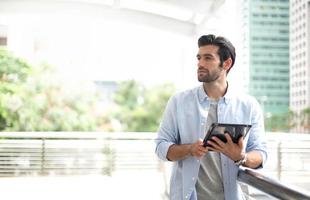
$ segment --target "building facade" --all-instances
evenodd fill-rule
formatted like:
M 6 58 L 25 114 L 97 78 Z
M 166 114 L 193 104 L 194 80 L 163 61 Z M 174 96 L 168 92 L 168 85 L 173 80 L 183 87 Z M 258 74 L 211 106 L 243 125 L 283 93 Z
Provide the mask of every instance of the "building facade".
M 264 110 L 264 113 L 270 116 L 286 113 L 288 112 L 289 104 L 289 0 L 245 0 L 243 3 L 244 9 L 243 7 L 245 26 L 245 45 L 248 52 L 249 80 L 248 92 L 255 97 L 261 104 Z
M 291 0 L 290 3 L 290 109 L 298 114 L 297 121 L 297 132 L 304 132 L 306 131 L 304 127 L 300 125 L 301 120 L 305 120 L 302 115 L 302 113 L 305 109 L 310 107 L 310 41 L 310 0 Z

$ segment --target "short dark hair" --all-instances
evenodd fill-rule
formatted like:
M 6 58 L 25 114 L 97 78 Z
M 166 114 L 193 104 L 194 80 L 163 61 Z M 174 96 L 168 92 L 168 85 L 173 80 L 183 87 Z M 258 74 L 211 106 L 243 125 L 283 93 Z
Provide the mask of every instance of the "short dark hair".
M 205 35 L 201 36 L 198 40 L 198 47 L 200 48 L 201 46 L 210 45 L 214 45 L 219 47 L 218 54 L 220 58 L 221 66 L 224 64 L 222 63 L 229 58 L 233 59 L 232 60 L 231 68 L 226 72 L 228 73 L 229 71 L 233 66 L 235 62 L 236 53 L 235 52 L 235 48 L 230 41 L 225 38 L 220 36 L 216 37 L 215 35 L 211 34 L 207 35 Z

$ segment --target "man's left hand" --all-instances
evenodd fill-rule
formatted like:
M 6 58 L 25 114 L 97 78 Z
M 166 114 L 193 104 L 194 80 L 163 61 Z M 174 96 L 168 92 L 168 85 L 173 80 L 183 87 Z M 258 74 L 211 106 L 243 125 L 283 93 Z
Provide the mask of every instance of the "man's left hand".
M 227 142 L 225 143 L 215 136 L 211 138 L 213 139 L 211 140 L 209 140 L 207 144 L 212 145 L 207 147 L 208 149 L 213 151 L 222 153 L 224 154 L 234 161 L 235 161 L 239 160 L 243 158 L 245 153 L 243 151 L 243 146 L 244 146 L 242 137 L 240 138 L 239 139 L 237 144 L 233 142 L 229 134 L 227 133 L 225 133 L 225 135 Z

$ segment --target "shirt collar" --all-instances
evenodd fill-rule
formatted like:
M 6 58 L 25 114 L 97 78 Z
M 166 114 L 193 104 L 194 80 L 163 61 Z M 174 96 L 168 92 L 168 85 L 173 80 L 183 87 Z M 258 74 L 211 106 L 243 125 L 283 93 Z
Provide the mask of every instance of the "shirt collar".
M 210 100 L 210 99 L 204 90 L 203 85 L 202 83 L 198 90 L 198 96 L 200 103 L 201 103 L 206 100 Z M 226 92 L 224 96 L 220 98 L 220 102 L 221 101 L 223 100 L 226 104 L 232 99 L 233 95 L 231 91 L 233 91 L 228 88 L 230 87 L 228 87 Z M 228 85 L 228 82 L 227 83 Z

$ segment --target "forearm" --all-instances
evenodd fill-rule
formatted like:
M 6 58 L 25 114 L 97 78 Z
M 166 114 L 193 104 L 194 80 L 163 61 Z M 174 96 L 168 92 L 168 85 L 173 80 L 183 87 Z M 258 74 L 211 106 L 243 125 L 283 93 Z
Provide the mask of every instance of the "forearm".
M 247 153 L 247 157 L 246 161 L 243 165 L 243 166 L 255 169 L 255 168 L 259 167 L 262 163 L 263 162 L 263 158 L 260 152 L 258 151 L 251 151 Z
M 186 144 L 178 145 L 174 144 L 169 147 L 167 155 L 167 159 L 171 161 L 183 160 L 184 159 L 191 155 L 191 144 Z

